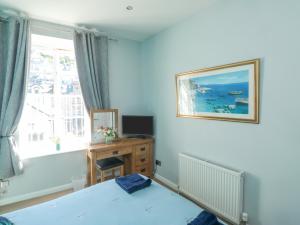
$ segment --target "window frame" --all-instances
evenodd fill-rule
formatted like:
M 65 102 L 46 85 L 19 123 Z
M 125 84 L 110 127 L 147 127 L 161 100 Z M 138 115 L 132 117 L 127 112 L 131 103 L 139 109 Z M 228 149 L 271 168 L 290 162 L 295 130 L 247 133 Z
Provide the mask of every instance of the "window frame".
M 30 71 L 32 39 L 31 41 L 31 35 L 39 35 L 69 40 L 75 41 L 73 39 L 74 30 L 72 28 L 65 26 L 36 20 L 32 20 L 30 24 L 29 32 L 27 57 L 26 64 L 26 76 L 29 76 Z M 19 145 L 20 130 L 18 129 L 16 133 L 16 139 L 19 151 L 18 152 L 21 159 L 28 159 L 38 157 L 45 157 L 50 155 L 54 155 L 61 154 L 69 152 L 82 151 L 87 149 L 89 144 L 90 128 L 90 123 L 87 128 L 85 125 L 85 131 L 86 141 L 80 144 L 76 143 L 76 147 L 71 145 L 69 146 L 63 145 L 59 151 L 47 150 L 39 152 L 33 152 L 33 151 L 25 153 L 26 149 Z M 85 112 L 86 116 L 86 122 L 89 123 L 89 114 L 84 105 Z M 28 79 L 27 79 L 26 88 L 27 92 Z M 76 61 L 76 56 L 75 59 Z M 26 99 L 26 94 L 25 97 Z

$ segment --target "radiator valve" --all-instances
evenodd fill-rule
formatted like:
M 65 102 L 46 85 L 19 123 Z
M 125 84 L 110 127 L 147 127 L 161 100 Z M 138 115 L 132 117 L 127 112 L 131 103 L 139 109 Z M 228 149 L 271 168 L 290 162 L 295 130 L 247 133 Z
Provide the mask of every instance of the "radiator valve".
M 242 221 L 244 222 L 248 222 L 248 214 L 244 212 L 242 214 Z
M 0 179 L 0 194 L 4 194 L 6 191 L 9 184 L 9 180 Z

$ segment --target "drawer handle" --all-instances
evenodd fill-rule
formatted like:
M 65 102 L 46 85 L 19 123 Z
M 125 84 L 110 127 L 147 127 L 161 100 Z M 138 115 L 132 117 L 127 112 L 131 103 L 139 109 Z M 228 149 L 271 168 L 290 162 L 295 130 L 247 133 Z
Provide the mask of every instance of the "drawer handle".
M 114 154 L 112 155 L 116 155 L 120 152 L 116 151 L 111 152 Z
M 140 172 L 145 172 L 147 170 L 144 168 L 140 170 L 142 171 Z
M 147 160 L 144 158 L 139 161 L 144 162 Z
M 142 151 L 145 151 L 146 148 L 144 147 L 139 149 Z

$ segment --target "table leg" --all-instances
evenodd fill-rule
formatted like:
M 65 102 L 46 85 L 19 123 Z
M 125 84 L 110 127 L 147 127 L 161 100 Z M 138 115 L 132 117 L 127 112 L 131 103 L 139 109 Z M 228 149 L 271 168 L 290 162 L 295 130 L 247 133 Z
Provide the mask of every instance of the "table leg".
M 133 168 L 132 160 L 133 156 L 132 158 L 132 154 L 128 154 L 123 156 L 124 164 L 124 175 L 127 175 L 132 173 L 132 166 Z
M 93 185 L 97 183 L 96 167 L 96 155 L 95 153 L 91 153 L 90 165 L 91 177 L 91 185 Z
M 87 178 L 86 176 L 87 181 L 86 182 L 89 187 L 91 184 L 91 164 L 90 166 L 91 162 L 89 154 L 87 154 Z

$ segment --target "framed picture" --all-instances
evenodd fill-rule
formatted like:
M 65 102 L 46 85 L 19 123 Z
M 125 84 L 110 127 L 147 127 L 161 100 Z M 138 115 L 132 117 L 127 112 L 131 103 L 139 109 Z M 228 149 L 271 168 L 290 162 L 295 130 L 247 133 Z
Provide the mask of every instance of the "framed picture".
M 259 123 L 259 72 L 260 60 L 256 59 L 231 64 L 182 73 L 176 75 L 177 107 L 177 116 L 182 117 L 201 118 L 206 119 L 223 120 L 254 123 Z
M 104 143 L 104 137 L 98 132 L 101 127 L 109 127 L 115 129 L 113 130 L 118 130 L 118 110 L 116 109 L 107 109 L 101 110 L 97 109 L 93 109 L 90 113 L 91 123 L 91 137 L 90 144 L 92 145 L 102 143 Z

